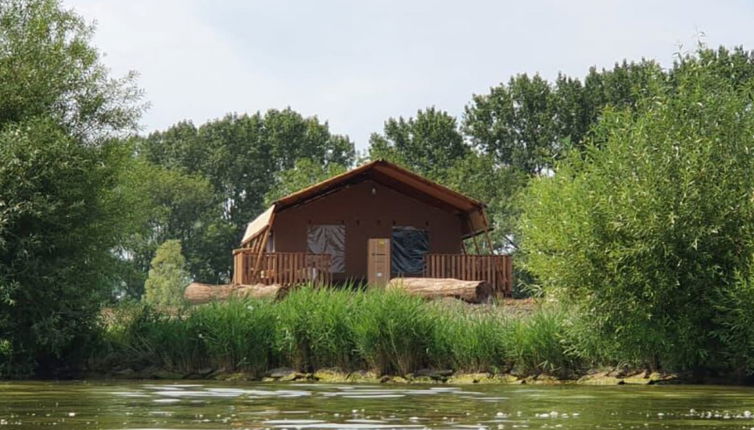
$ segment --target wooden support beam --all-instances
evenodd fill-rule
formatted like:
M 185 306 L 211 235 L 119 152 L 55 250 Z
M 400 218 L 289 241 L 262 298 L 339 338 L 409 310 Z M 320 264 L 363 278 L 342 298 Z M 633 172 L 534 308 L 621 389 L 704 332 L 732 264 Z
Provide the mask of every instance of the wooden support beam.
M 477 255 L 481 255 L 479 244 L 477 240 L 477 235 L 473 235 L 472 237 Z M 469 217 L 465 216 L 464 218 L 470 230 L 474 230 L 472 225 Z
M 487 230 L 484 232 L 489 248 L 489 250 L 490 254 L 494 254 L 494 250 L 493 243 L 491 239 L 489 234 L 489 230 Z
M 266 248 L 275 217 L 275 212 L 273 212 L 269 219 L 267 227 L 265 229 L 264 233 L 262 233 L 256 260 L 254 267 L 254 272 L 255 282 L 259 281 L 261 277 L 259 272 L 261 263 L 266 250 Z

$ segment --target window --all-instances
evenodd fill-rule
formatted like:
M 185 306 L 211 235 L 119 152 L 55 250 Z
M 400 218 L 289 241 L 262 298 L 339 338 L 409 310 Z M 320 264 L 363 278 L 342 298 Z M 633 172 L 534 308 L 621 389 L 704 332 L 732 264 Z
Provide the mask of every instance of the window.
M 341 273 L 345 272 L 345 225 L 309 225 L 307 232 L 307 250 L 309 253 L 322 254 L 329 254 L 331 257 L 331 273 Z
M 392 231 L 391 250 L 391 272 L 395 275 L 422 275 L 424 268 L 424 256 L 429 252 L 429 237 L 427 231 L 407 226 L 403 227 L 394 227 Z

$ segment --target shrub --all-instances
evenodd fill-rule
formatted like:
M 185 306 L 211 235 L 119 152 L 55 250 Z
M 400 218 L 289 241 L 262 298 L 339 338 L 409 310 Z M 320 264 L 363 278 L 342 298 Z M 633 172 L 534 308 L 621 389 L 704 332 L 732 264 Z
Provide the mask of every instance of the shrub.
M 553 176 L 535 180 L 526 195 L 521 223 L 527 268 L 537 276 L 548 294 L 578 307 L 585 328 L 600 334 L 603 349 L 610 352 L 612 360 L 680 370 L 716 365 L 712 356 L 722 347 L 717 331 L 727 329 L 716 323 L 715 305 L 722 292 L 734 285 L 737 271 L 748 277 L 750 257 L 753 251 L 754 201 L 752 190 L 754 183 L 754 112 L 751 108 L 750 85 L 734 86 L 711 73 L 704 60 L 689 58 L 674 76 L 676 87 L 641 103 L 636 113 L 607 110 L 593 133 L 592 144 L 583 154 L 572 153 Z
M 151 268 L 145 283 L 145 293 L 144 300 L 151 305 L 158 307 L 178 307 L 184 305 L 183 291 L 190 281 L 185 266 L 185 259 L 182 254 L 180 240 L 168 240 L 159 246 L 154 257 L 151 262 Z
M 150 366 L 158 366 L 177 371 L 187 371 L 200 367 L 206 363 L 206 353 L 193 320 L 185 315 L 172 315 L 159 311 L 149 305 L 126 303 L 115 309 L 103 335 L 105 341 L 98 345 L 98 355 L 111 359 L 115 356 L 117 365 L 138 368 Z

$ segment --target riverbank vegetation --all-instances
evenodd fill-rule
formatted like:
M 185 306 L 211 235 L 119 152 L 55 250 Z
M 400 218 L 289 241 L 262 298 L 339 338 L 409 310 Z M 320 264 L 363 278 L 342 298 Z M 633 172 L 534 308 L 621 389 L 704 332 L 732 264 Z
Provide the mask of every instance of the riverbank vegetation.
M 406 375 L 429 369 L 477 373 L 533 375 L 543 374 L 575 378 L 587 362 L 572 354 L 573 346 L 567 335 L 568 313 L 556 307 L 537 308 L 536 312 L 514 315 L 503 306 L 469 305 L 427 301 L 398 291 L 313 288 L 301 286 L 279 301 L 236 300 L 165 312 L 140 304 L 116 308 L 103 327 L 102 344 L 92 351 L 90 370 L 116 376 L 125 369 L 152 372 L 162 370 L 195 377 L 211 372 L 244 372 L 254 377 L 262 377 L 274 368 L 290 368 L 300 372 L 312 372 L 319 369 L 335 368 L 345 373 L 369 369 L 377 375 Z
M 286 109 L 233 114 L 197 126 L 188 120 L 146 135 L 137 131 L 145 104 L 133 74 L 113 79 L 92 42 L 93 28 L 57 0 L 0 0 L 0 378 L 69 375 L 77 371 L 156 366 L 182 373 L 211 369 L 241 370 L 256 375 L 284 366 L 307 371 L 320 368 L 371 369 L 379 373 L 405 374 L 426 368 L 571 376 L 596 366 L 626 367 L 703 375 L 731 375 L 740 382 L 754 375 L 754 168 L 754 54 L 741 48 L 705 48 L 679 55 L 666 69 L 653 60 L 617 63 L 612 69 L 589 69 L 582 78 L 559 75 L 554 81 L 523 73 L 472 97 L 459 119 L 436 107 L 421 108 L 412 118 L 391 118 L 371 137 L 367 153 L 357 154 L 350 138 L 332 133 L 326 122 Z M 495 229 L 491 251 L 514 253 L 518 295 L 536 295 L 549 304 L 530 314 L 512 317 L 501 306 L 448 307 L 390 293 L 300 289 L 278 302 L 236 301 L 181 310 L 177 293 L 188 280 L 211 283 L 228 282 L 232 253 L 246 225 L 274 198 L 368 159 L 386 158 L 486 203 Z

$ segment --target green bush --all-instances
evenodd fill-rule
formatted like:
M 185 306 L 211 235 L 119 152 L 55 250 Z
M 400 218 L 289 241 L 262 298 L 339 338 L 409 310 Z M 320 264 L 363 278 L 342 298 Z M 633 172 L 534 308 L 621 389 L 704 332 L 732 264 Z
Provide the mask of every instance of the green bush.
M 135 103 L 139 96 L 130 79 L 113 80 L 100 62 L 98 52 L 91 45 L 92 30 L 82 19 L 55 0 L 0 0 L 0 377 L 54 376 L 56 372 L 70 367 L 75 357 L 91 339 L 102 299 L 107 296 L 115 259 L 112 251 L 125 230 L 124 213 L 115 183 L 123 157 L 109 139 L 135 127 L 140 109 Z
M 185 259 L 182 254 L 180 240 L 167 240 L 158 247 L 155 255 L 151 262 L 151 268 L 145 283 L 145 293 L 144 300 L 153 306 L 160 307 L 180 307 L 185 303 L 183 297 L 184 290 L 190 281 L 189 276 L 185 268 Z
M 720 317 L 715 306 L 721 293 L 736 285 L 736 272 L 748 277 L 750 257 L 754 251 L 752 232 L 754 228 L 754 112 L 751 108 L 751 84 L 735 86 L 711 73 L 704 60 L 689 57 L 673 77 L 677 83 L 673 90 L 657 91 L 658 96 L 643 101 L 635 112 L 607 110 L 593 133 L 592 144 L 584 153 L 574 153 L 550 176 L 535 180 L 525 197 L 521 226 L 527 268 L 538 277 L 546 293 L 578 308 L 583 329 L 600 335 L 600 349 L 609 352 L 611 360 L 678 370 L 720 366 L 715 356 L 724 345 L 718 340 L 727 327 L 714 322 Z

